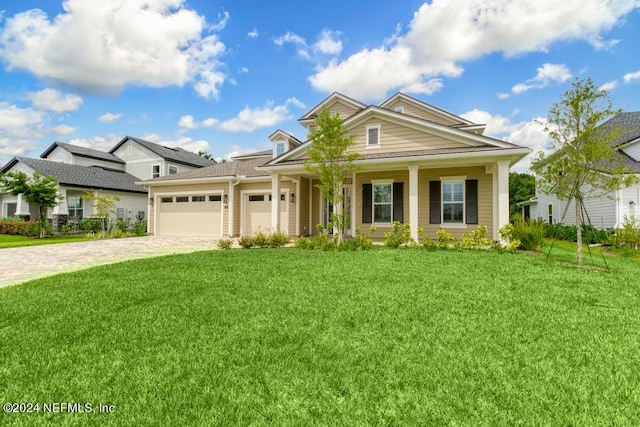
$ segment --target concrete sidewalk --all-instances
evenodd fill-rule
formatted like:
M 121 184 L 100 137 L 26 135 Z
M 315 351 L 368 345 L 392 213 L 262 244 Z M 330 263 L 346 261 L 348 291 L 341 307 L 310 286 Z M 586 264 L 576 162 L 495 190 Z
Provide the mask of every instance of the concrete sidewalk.
M 17 284 L 42 277 L 60 273 L 73 271 L 95 266 L 133 259 L 144 258 L 162 255 L 193 252 L 217 248 L 218 239 L 207 237 L 150 236 L 113 239 L 16 248 L 0 249 L 0 287 Z

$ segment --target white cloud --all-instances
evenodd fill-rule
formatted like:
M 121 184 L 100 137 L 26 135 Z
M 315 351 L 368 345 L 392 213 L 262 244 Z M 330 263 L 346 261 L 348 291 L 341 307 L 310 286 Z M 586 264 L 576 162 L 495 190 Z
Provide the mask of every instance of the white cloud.
M 600 86 L 598 90 L 601 91 L 610 91 L 616 89 L 618 83 L 617 80 L 615 80 L 613 81 L 607 82 Z
M 286 43 L 292 44 L 296 46 L 297 50 L 297 54 L 304 59 L 311 59 L 306 41 L 303 37 L 291 32 L 287 32 L 284 36 L 281 36 L 274 39 L 274 43 L 279 46 L 282 46 Z
M 0 102 L 0 132 L 6 132 L 12 129 L 32 126 L 41 124 L 43 120 L 43 112 L 29 108 L 20 108 L 15 105 L 11 105 L 5 102 Z
M 92 93 L 117 93 L 127 85 L 162 87 L 192 83 L 200 96 L 217 98 L 219 88 L 225 80 L 224 66 L 219 60 L 226 48 L 216 35 L 201 36 L 207 28 L 205 18 L 185 6 L 185 0 L 65 0 L 62 5 L 65 12 L 51 18 L 43 10 L 31 9 L 6 18 L 0 33 L 0 55 L 6 63 L 9 70 L 24 69 L 39 77 L 62 82 L 70 86 Z M 215 30 L 223 27 L 229 17 L 226 12 L 220 23 L 212 25 L 208 29 Z
M 77 128 L 62 124 L 55 127 L 53 130 L 55 133 L 61 136 L 65 136 L 74 133 L 77 129 Z
M 556 64 L 546 63 L 542 66 L 537 68 L 537 73 L 535 77 L 526 81 L 525 83 L 518 83 L 512 87 L 512 92 L 515 94 L 519 94 L 532 89 L 542 89 L 552 83 L 563 83 L 569 80 L 572 76 L 570 70 L 563 64 Z
M 31 100 L 34 106 L 43 109 L 52 111 L 58 113 L 77 110 L 83 101 L 81 97 L 71 94 L 62 95 L 62 93 L 54 89 L 44 89 L 37 92 L 32 92 L 27 95 L 27 99 Z
M 550 140 L 547 133 L 543 130 L 547 119 L 541 118 L 535 118 L 529 121 L 513 123 L 506 117 L 499 115 L 494 115 L 488 112 L 481 110 L 476 109 L 459 115 L 475 123 L 487 125 L 485 130 L 484 135 L 504 140 L 531 149 L 532 153 L 523 159 L 514 167 L 513 171 L 524 172 L 528 172 L 532 161 L 539 152 L 543 151 L 548 155 L 550 151 Z
M 223 159 L 229 161 L 233 158 L 241 155 L 250 154 L 255 152 L 262 151 L 269 149 L 269 147 L 263 146 L 262 147 L 258 146 L 253 147 L 249 148 L 245 147 L 242 147 L 238 145 L 233 145 L 227 148 L 231 149 L 227 153 L 220 157 L 216 157 L 216 161 L 220 162 Z
M 196 122 L 193 117 L 194 116 L 188 115 L 180 117 L 178 122 L 178 126 L 183 129 L 190 129 L 188 130 L 196 129 L 202 127 L 212 127 L 216 125 L 219 121 L 213 118 L 208 118 L 200 122 Z
M 246 67 L 242 67 L 240 71 L 245 74 L 246 74 L 250 72 L 248 68 Z
M 292 118 L 291 117 L 288 106 L 293 105 L 299 108 L 305 108 L 303 104 L 296 98 L 289 98 L 284 105 L 274 106 L 272 101 L 268 102 L 265 107 L 252 109 L 247 106 L 234 118 L 221 122 L 217 127 L 218 129 L 231 132 L 252 132 L 257 129 L 267 127 L 271 127 L 281 122 Z
M 436 78 L 428 80 L 427 82 L 418 81 L 411 84 L 401 89 L 402 91 L 407 93 L 422 94 L 430 95 L 440 90 L 444 85 L 441 79 Z
M 116 114 L 110 113 L 106 113 L 98 117 L 98 121 L 105 123 L 113 123 L 117 121 L 117 120 L 121 118 L 122 114 L 118 113 Z
M 631 73 L 628 73 L 623 76 L 625 83 L 628 83 L 635 80 L 640 80 L 640 69 L 639 71 Z
M 341 34 L 340 32 L 324 29 L 320 35 L 318 40 L 313 46 L 314 51 L 327 55 L 336 55 L 340 54 L 343 48 L 342 42 L 339 38 Z
M 226 11 L 221 14 L 223 15 L 218 14 L 218 16 L 219 22 L 215 24 L 210 25 L 208 28 L 209 31 L 213 31 L 217 32 L 223 30 L 226 26 L 230 18 L 230 14 Z
M 498 93 L 497 96 L 499 99 L 506 99 L 510 97 L 510 94 L 508 93 Z
M 254 39 L 258 37 L 259 36 L 259 32 L 258 32 L 257 28 L 254 27 L 254 29 L 248 33 L 247 32 L 247 37 Z
M 422 5 L 414 15 L 405 35 L 396 35 L 387 40 L 381 47 L 362 50 L 340 61 L 335 60 L 316 69 L 316 73 L 309 78 L 314 89 L 326 92 L 339 91 L 362 100 L 370 100 L 382 98 L 391 90 L 404 87 L 436 77 L 458 77 L 463 71 L 461 64 L 491 53 L 501 53 L 508 57 L 529 52 L 546 51 L 551 45 L 560 41 L 584 40 L 596 47 L 601 47 L 610 42 L 602 41 L 602 34 L 613 27 L 623 16 L 640 6 L 636 0 L 569 0 L 562 2 L 555 0 L 496 0 L 489 2 L 485 0 L 435 0 Z
M 0 102 L 0 164 L 3 164 L 14 156 L 23 156 L 35 148 L 38 140 L 47 134 L 43 127 L 44 112 L 28 108 L 21 108 L 6 102 Z
M 90 148 L 109 152 L 122 138 L 122 137 L 113 133 L 111 133 L 105 136 L 97 136 L 89 138 L 78 138 L 70 140 L 69 143 L 74 145 L 81 146 L 86 148 Z

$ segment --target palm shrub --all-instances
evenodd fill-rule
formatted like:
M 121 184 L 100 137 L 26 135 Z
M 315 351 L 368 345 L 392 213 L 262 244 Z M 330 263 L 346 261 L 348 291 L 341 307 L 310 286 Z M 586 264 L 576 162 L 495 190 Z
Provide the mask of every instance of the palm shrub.
M 290 242 L 290 238 L 286 233 L 282 232 L 272 233 L 268 238 L 268 246 L 273 248 L 278 247 L 284 246 Z
M 218 247 L 222 249 L 231 249 L 233 243 L 231 239 L 220 239 L 218 243 Z
M 254 239 L 252 236 L 248 235 L 242 235 L 238 240 L 238 244 L 243 248 L 248 249 L 254 246 Z

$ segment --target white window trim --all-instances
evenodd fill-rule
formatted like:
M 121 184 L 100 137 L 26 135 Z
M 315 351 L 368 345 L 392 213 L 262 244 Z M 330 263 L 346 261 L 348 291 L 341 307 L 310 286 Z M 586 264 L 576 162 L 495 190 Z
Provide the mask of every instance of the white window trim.
M 158 163 L 159 164 L 153 164 L 151 165 L 152 173 L 152 179 L 157 178 L 155 177 L 154 176 L 154 169 L 157 165 L 158 169 L 158 177 L 162 176 L 162 165 Z
M 180 172 L 179 167 L 178 165 L 170 164 L 168 164 L 167 167 L 167 173 L 168 175 L 172 175 L 171 171 L 170 173 L 172 167 L 175 167 L 176 172 L 174 173 L 176 174 Z
M 466 219 L 466 182 L 467 176 L 448 176 L 446 177 L 440 177 L 441 185 L 441 224 L 442 228 L 467 228 Z M 461 223 L 452 223 L 444 221 L 444 183 L 455 183 L 457 182 L 462 182 L 462 198 L 463 196 L 462 205 L 462 211 L 463 219 Z M 455 203 L 461 203 L 459 202 L 452 202 Z M 446 203 L 452 203 L 451 201 Z
M 371 202 L 371 206 L 372 212 L 371 213 L 372 225 L 378 227 L 391 227 L 393 224 L 393 187 L 394 179 L 383 179 L 381 180 L 371 180 L 372 188 L 371 196 L 372 198 Z M 374 200 L 375 196 L 374 186 L 376 185 L 391 185 L 391 220 L 388 222 L 375 222 L 375 204 Z
M 381 124 L 372 124 L 366 126 L 366 135 L 365 133 L 366 145 L 365 143 L 366 148 L 376 148 L 381 146 Z M 378 140 L 376 144 L 370 144 L 369 139 L 369 130 L 371 129 L 377 129 L 378 139 Z
M 278 157 L 283 154 L 287 151 L 286 142 L 284 141 L 277 141 L 275 142 L 274 153 L 274 158 Z M 278 148 L 281 144 L 282 148 L 282 153 L 278 153 Z

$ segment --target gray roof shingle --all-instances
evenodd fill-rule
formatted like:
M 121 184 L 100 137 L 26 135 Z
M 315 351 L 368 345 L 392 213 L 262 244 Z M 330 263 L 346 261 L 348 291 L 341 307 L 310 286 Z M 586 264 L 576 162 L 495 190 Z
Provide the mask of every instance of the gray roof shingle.
M 198 167 L 203 167 L 210 166 L 215 163 L 196 154 L 183 149 L 179 147 L 173 148 L 166 147 L 161 145 L 134 137 L 126 136 L 112 149 L 108 152 L 112 154 L 123 144 L 128 140 L 132 140 L 161 157 L 168 160 L 187 165 Z
M 267 177 L 270 173 L 256 170 L 255 168 L 264 164 L 272 158 L 270 157 L 263 157 L 241 161 L 235 161 L 217 164 L 207 167 L 192 170 L 172 175 L 166 175 L 152 180 L 151 183 L 174 180 L 201 178 L 232 177 L 238 177 L 242 176 L 247 177 Z
M 114 155 L 110 153 L 94 149 L 87 148 L 75 145 L 64 143 L 59 142 L 55 142 L 39 157 L 45 158 L 58 146 L 73 154 L 78 156 L 91 158 L 108 161 L 120 164 L 126 164 L 123 160 Z
M 614 125 L 618 125 L 621 131 L 621 136 L 612 142 L 612 146 L 616 147 L 627 142 L 640 138 L 640 111 L 638 112 L 624 112 L 619 114 L 605 122 L 600 126 L 606 127 Z
M 16 157 L 2 168 L 2 172 L 6 172 L 18 162 L 21 162 L 34 170 L 39 172 L 44 175 L 55 177 L 61 185 L 75 186 L 96 189 L 115 190 L 128 192 L 147 193 L 147 190 L 143 187 L 134 183 L 138 180 L 134 176 L 124 172 L 96 166 L 84 166 L 72 165 L 40 159 L 35 159 L 20 157 Z

